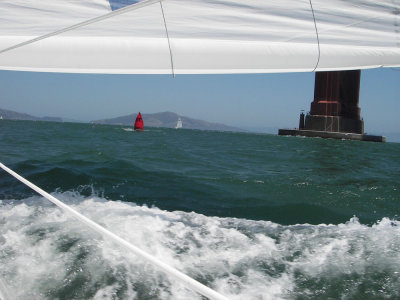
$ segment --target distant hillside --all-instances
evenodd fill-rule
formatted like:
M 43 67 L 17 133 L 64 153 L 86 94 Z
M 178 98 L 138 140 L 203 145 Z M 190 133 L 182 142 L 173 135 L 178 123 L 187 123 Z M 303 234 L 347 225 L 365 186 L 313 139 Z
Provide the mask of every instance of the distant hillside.
M 22 113 L 20 113 L 13 111 L 2 109 L 0 109 L 0 115 L 3 119 L 20 120 L 29 120 L 40 121 L 44 121 L 63 122 L 62 118 L 54 117 L 36 117 L 28 114 Z
M 245 131 L 238 128 L 233 127 L 222 124 L 216 123 L 212 123 L 179 115 L 175 113 L 169 112 L 160 112 L 162 113 L 146 114 L 142 113 L 142 116 L 145 126 L 154 127 L 158 127 L 175 128 L 177 121 L 180 116 L 183 124 L 183 128 L 188 129 L 214 130 L 227 131 Z M 91 121 L 91 123 L 106 124 L 124 125 L 128 125 L 133 126 L 137 113 L 127 115 L 109 119 L 97 120 Z
M 158 127 L 175 128 L 178 118 L 180 117 L 182 121 L 184 129 L 216 130 L 221 131 L 246 131 L 241 129 L 218 123 L 212 123 L 179 115 L 171 112 L 160 112 L 162 113 L 146 114 L 142 114 L 145 126 L 154 127 Z M 58 122 L 71 121 L 73 120 L 64 120 L 58 117 L 38 117 L 23 113 L 2 109 L 0 109 L 0 117 L 4 119 L 17 120 L 49 121 Z M 108 119 L 90 121 L 92 122 L 90 123 L 124 125 L 133 126 L 137 113 Z

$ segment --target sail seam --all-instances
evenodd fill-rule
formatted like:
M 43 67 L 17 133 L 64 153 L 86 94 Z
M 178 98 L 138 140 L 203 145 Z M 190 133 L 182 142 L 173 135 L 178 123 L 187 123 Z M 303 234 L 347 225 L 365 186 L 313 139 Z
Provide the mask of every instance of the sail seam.
M 171 69 L 173 77 L 175 77 L 174 66 L 173 60 L 173 56 L 171 46 L 168 29 L 167 26 L 166 20 L 162 3 L 160 0 L 160 5 L 163 18 L 164 24 L 165 29 L 168 42 L 168 44 L 170 56 Z
M 309 0 L 312 13 L 314 24 L 316 35 L 318 47 L 318 57 L 317 62 L 312 72 L 314 72 L 317 68 L 319 64 L 320 58 L 320 44 L 318 30 L 317 26 L 316 21 L 315 15 L 312 3 L 312 0 Z
M 32 44 L 50 37 L 56 36 L 66 32 L 86 26 L 119 15 L 144 7 L 163 1 L 164 0 L 145 0 L 125 7 L 98 17 L 93 18 L 61 29 L 29 40 L 12 46 L 2 50 L 0 50 L 0 54 L 31 44 Z

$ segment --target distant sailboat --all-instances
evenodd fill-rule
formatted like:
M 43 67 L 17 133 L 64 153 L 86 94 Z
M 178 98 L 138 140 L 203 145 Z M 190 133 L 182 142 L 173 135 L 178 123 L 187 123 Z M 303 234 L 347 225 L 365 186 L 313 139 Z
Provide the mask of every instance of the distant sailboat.
M 136 118 L 134 125 L 134 130 L 138 131 L 142 131 L 144 130 L 144 126 L 142 117 L 140 112 L 139 112 Z
M 178 120 L 175 128 L 177 129 L 182 128 L 182 121 L 180 117 L 179 118 Z

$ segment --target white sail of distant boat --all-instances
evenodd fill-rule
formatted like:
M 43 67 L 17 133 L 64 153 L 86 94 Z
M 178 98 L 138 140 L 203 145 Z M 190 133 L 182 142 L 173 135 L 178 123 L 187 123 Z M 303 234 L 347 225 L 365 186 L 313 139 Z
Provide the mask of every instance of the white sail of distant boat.
M 179 117 L 175 128 L 177 129 L 182 128 L 183 124 L 181 118 Z
M 0 43 L 0 69 L 51 72 L 140 74 L 195 74 L 296 72 L 342 70 L 400 66 L 400 2 L 396 0 L 270 0 L 230 0 L 147 0 L 134 4 L 135 0 L 40 0 L 1 0 L 0 6 Z

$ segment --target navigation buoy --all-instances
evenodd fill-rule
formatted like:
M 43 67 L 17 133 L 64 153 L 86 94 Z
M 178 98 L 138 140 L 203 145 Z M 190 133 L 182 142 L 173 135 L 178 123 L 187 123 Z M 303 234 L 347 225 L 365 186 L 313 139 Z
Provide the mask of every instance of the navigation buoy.
M 142 131 L 144 130 L 144 126 L 142 117 L 140 112 L 139 112 L 136 118 L 134 125 L 134 130 L 137 131 Z

